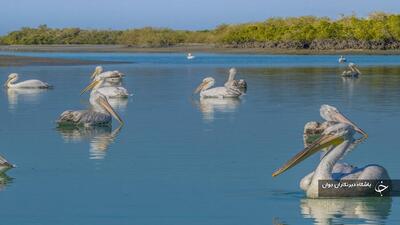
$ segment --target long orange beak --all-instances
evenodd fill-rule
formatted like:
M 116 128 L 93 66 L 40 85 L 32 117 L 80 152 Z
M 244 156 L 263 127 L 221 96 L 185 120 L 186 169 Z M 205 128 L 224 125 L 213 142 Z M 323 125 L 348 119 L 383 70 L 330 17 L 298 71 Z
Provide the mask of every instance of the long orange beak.
M 344 139 L 342 135 L 338 135 L 328 134 L 329 135 L 324 135 L 322 136 L 311 145 L 307 147 L 301 151 L 288 161 L 280 168 L 275 171 L 271 176 L 275 177 L 281 174 L 287 170 L 293 167 L 309 157 L 314 154 L 320 150 L 330 146 L 333 145 L 338 145 L 344 141 Z
M 120 116 L 118 114 L 109 103 L 106 99 L 102 98 L 101 98 L 98 100 L 100 105 L 105 109 L 117 120 L 123 125 L 124 123 Z

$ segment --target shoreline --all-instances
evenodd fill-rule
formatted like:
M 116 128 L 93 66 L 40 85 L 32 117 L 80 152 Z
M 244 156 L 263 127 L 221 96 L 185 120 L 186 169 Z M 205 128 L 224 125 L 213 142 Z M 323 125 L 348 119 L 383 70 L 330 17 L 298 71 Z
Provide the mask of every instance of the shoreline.
M 66 66 L 89 65 L 108 64 L 112 64 L 131 63 L 129 62 L 115 62 L 111 61 L 91 60 L 68 59 L 58 58 L 35 57 L 25 56 L 2 55 L 0 51 L 0 67 L 7 67 L 30 66 Z
M 267 54 L 276 55 L 280 54 L 289 55 L 350 55 L 348 54 L 357 55 L 400 55 L 400 49 L 396 50 L 365 50 L 359 49 L 337 50 L 321 50 L 299 49 L 286 49 L 264 48 L 240 48 L 218 47 L 211 45 L 191 44 L 193 45 L 182 45 L 170 47 L 162 47 L 158 48 L 146 47 L 132 47 L 120 45 L 6 45 L 0 46 L 0 56 L 2 52 L 55 52 L 78 53 L 92 52 L 105 53 L 182 53 L 190 52 L 195 53 L 211 53 L 234 54 Z

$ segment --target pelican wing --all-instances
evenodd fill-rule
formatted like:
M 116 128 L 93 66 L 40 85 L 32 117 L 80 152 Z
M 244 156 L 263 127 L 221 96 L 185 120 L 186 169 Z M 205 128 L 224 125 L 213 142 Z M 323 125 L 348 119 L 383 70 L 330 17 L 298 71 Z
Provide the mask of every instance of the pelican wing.
M 95 111 L 89 110 L 75 111 L 69 110 L 62 113 L 57 121 L 57 122 L 60 126 L 65 125 L 76 125 L 74 126 L 87 125 L 91 126 L 94 125 L 107 125 L 111 123 L 111 116 L 104 113 L 97 112 Z
M 27 80 L 17 83 L 13 84 L 13 88 L 46 88 L 51 88 L 51 86 L 47 83 L 43 82 L 39 80 Z

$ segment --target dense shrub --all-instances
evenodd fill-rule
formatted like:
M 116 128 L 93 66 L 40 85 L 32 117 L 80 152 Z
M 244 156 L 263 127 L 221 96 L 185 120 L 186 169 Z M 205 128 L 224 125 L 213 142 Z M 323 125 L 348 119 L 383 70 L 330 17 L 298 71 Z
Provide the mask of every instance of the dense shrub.
M 0 44 L 8 45 L 19 44 L 31 45 L 46 44 L 121 44 L 129 46 L 148 47 L 166 47 L 181 44 L 200 43 L 221 45 L 240 48 L 244 47 L 271 48 L 283 48 L 338 49 L 352 48 L 369 49 L 398 49 L 400 45 L 400 15 L 380 13 L 373 13 L 364 19 L 354 16 L 343 16 L 339 19 L 335 20 L 324 17 L 315 17 L 311 16 L 280 18 L 271 18 L 263 22 L 232 25 L 223 24 L 212 30 L 194 31 L 177 30 L 147 27 L 139 29 L 132 29 L 123 31 L 103 30 L 84 30 L 77 28 L 51 29 L 44 25 L 34 28 L 25 27 L 17 31 L 12 32 L 0 38 Z

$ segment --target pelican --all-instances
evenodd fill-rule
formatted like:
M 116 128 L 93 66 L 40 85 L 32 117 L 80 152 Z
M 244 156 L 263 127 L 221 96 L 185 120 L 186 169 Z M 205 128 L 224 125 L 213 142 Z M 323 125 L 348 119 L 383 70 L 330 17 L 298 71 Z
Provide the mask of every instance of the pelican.
M 0 174 L 3 173 L 12 168 L 15 168 L 16 166 L 8 162 L 5 158 L 0 155 Z
M 103 73 L 99 75 L 87 86 L 87 87 L 82 90 L 81 94 L 91 89 L 93 89 L 93 91 L 97 91 L 99 92 L 108 98 L 127 98 L 129 95 L 128 91 L 123 87 L 119 86 L 103 86 L 106 82 L 106 80 L 111 78 L 119 77 L 119 75 L 115 73 Z
M 194 92 L 195 94 L 200 92 L 200 97 L 203 98 L 236 98 L 242 95 L 242 92 L 238 89 L 234 87 L 219 87 L 211 88 L 215 83 L 215 79 L 211 77 L 206 77 L 208 78 L 204 78 L 202 83 L 196 88 Z
M 359 140 L 355 140 L 354 136 L 356 132 L 361 133 L 364 139 L 368 137 L 366 133 L 342 114 L 334 107 L 327 105 L 323 105 L 320 110 L 320 114 L 324 119 L 332 124 L 323 130 L 321 136 L 310 145 L 296 155 L 280 168 L 272 174 L 273 177 L 278 176 L 320 150 L 325 149 L 326 151 L 320 162 L 314 172 L 304 177 L 300 183 L 300 187 L 306 192 L 307 197 L 314 198 L 318 198 L 318 180 L 335 180 L 339 181 L 344 180 L 389 180 L 389 175 L 384 167 L 377 165 L 368 165 L 362 168 L 352 167 L 350 171 L 344 171 L 343 168 L 338 171 L 334 171 L 334 165 L 359 143 Z M 357 193 L 361 195 L 364 193 Z
M 190 53 L 187 54 L 187 59 L 190 60 L 194 59 L 196 57 Z
M 350 62 L 348 65 L 348 70 L 343 71 L 342 76 L 345 77 L 357 77 L 362 74 L 361 73 L 361 72 L 354 63 Z
M 62 113 L 59 118 L 56 122 L 57 122 L 59 126 L 83 126 L 87 127 L 94 126 L 109 126 L 112 121 L 113 116 L 122 126 L 123 121 L 119 115 L 115 111 L 112 107 L 107 100 L 106 96 L 97 91 L 93 91 L 90 96 L 89 100 L 92 107 L 90 109 L 86 110 L 75 111 L 69 110 Z
M 102 77 L 113 76 L 111 77 L 106 79 L 106 82 L 102 85 L 105 86 L 120 86 L 122 81 L 123 74 L 118 71 L 109 71 L 103 72 L 103 67 L 101 66 L 97 66 L 95 69 L 95 70 L 91 76 L 91 79 L 94 80 L 97 78 Z
M 339 63 L 343 63 L 347 62 L 347 60 L 344 56 L 340 56 L 340 58 L 338 60 Z
M 247 89 L 247 85 L 246 81 L 242 79 L 238 80 L 235 80 L 235 76 L 237 72 L 238 71 L 234 68 L 231 68 L 229 71 L 229 76 L 227 82 L 223 85 L 228 88 L 229 88 L 233 87 L 238 89 L 244 93 L 246 93 Z
M 7 81 L 5 82 L 4 87 L 10 89 L 20 89 L 27 88 L 46 89 L 47 89 L 52 87 L 47 83 L 43 82 L 39 80 L 28 80 L 17 83 L 14 83 L 18 80 L 19 76 L 17 73 L 11 73 L 8 77 Z

